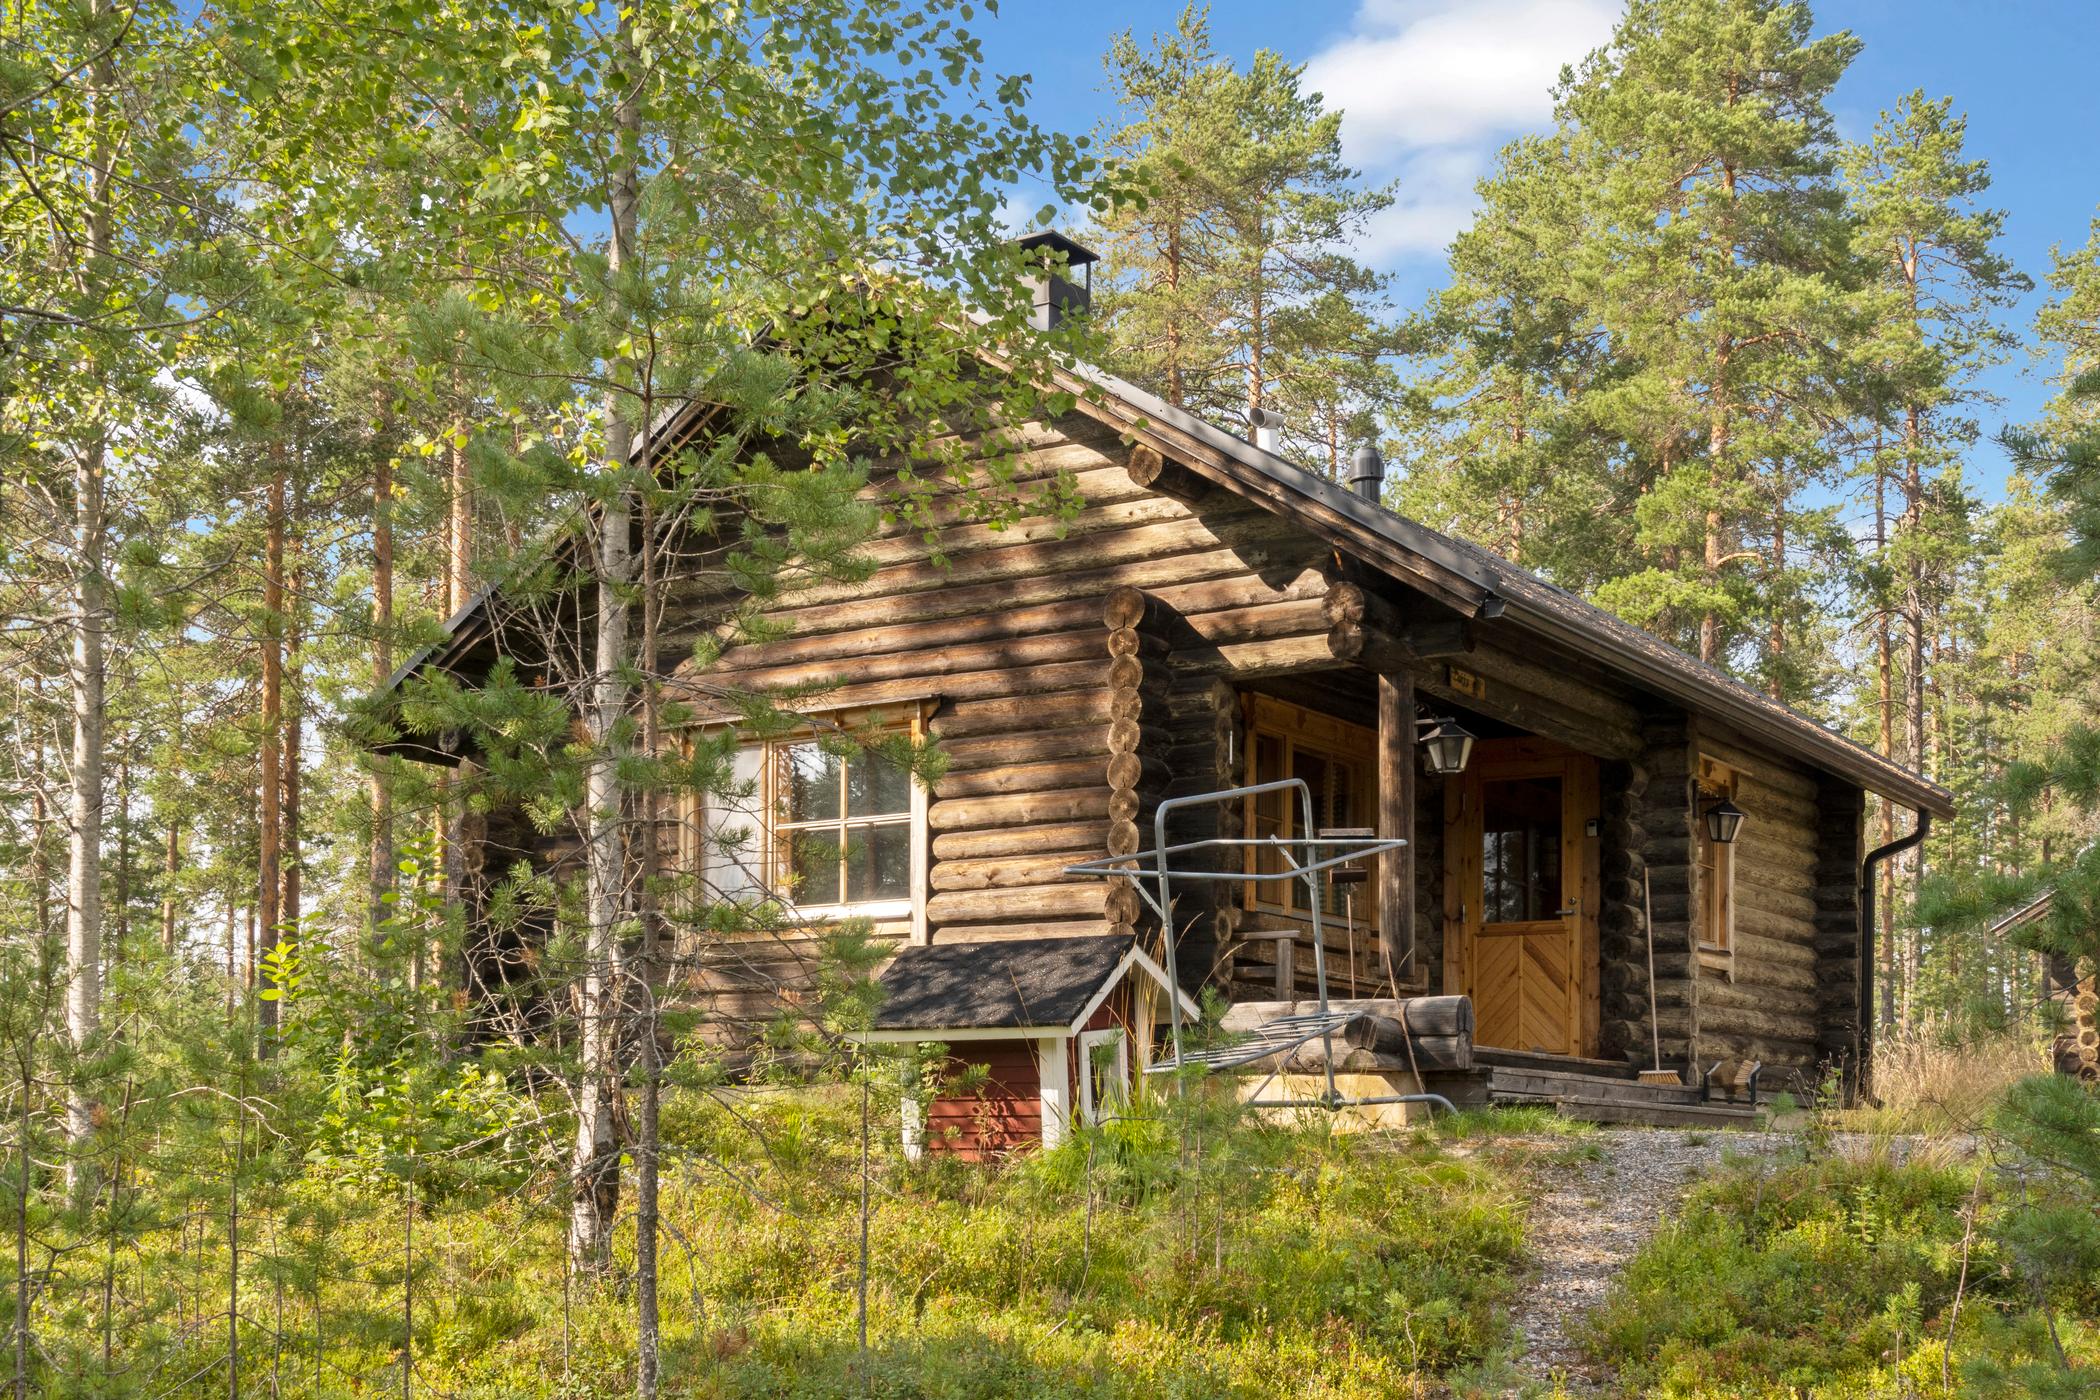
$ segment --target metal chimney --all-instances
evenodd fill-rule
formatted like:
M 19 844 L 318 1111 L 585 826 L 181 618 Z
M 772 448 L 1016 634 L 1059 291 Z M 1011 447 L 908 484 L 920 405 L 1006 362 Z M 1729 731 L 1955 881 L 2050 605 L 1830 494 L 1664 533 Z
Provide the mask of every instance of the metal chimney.
M 1027 255 L 1029 270 L 1025 278 L 1033 293 L 1031 324 L 1039 330 L 1053 330 L 1070 317 L 1087 313 L 1091 302 L 1091 265 L 1099 260 L 1096 253 L 1059 232 L 1046 230 L 1021 237 L 1016 243 Z
M 1280 430 L 1283 420 L 1277 412 L 1256 407 L 1249 412 L 1249 421 L 1253 431 L 1253 441 L 1261 450 L 1276 454 L 1280 448 Z
M 1349 486 L 1354 493 L 1373 503 L 1382 502 L 1385 468 L 1382 458 L 1375 445 L 1367 443 L 1358 448 L 1354 454 Z

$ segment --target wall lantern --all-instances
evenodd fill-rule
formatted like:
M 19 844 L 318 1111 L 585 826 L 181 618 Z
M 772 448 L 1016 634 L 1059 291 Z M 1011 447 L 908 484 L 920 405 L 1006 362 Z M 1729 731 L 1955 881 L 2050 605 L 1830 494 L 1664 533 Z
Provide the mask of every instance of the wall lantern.
M 1449 716 L 1419 722 L 1426 729 L 1420 736 L 1428 772 L 1438 776 L 1454 776 L 1464 772 L 1476 737 Z
M 1747 814 L 1725 797 L 1706 810 L 1705 819 L 1709 836 L 1714 843 L 1722 845 L 1732 844 L 1736 840 Z

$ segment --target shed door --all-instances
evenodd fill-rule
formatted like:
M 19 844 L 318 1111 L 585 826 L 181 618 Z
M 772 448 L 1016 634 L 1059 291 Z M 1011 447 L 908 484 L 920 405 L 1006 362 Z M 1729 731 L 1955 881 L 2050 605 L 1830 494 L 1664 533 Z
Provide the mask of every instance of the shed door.
M 1595 903 L 1584 824 L 1596 811 L 1595 760 L 1521 740 L 1480 744 L 1466 774 L 1447 785 L 1447 917 L 1458 932 L 1446 978 L 1456 971 L 1460 991 L 1474 999 L 1477 1043 L 1491 1047 L 1565 1055 L 1583 1054 L 1588 1039 L 1583 1000 L 1594 985 Z

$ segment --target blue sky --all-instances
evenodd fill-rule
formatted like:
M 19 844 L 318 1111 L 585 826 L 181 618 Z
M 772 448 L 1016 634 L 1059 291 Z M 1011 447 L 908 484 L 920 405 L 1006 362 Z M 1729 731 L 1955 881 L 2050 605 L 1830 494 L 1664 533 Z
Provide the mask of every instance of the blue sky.
M 1392 277 L 1395 302 L 1411 306 L 1443 278 L 1443 245 L 1471 214 L 1473 182 L 1512 135 L 1550 125 L 1549 89 L 1562 63 L 1574 62 L 1608 35 L 1621 6 L 1612 0 L 1216 0 L 1211 19 L 1217 48 L 1242 62 L 1263 46 L 1310 66 L 1310 82 L 1343 109 L 1348 152 L 1372 179 L 1400 179 L 1399 201 L 1362 251 Z M 2086 0 L 1826 0 L 1814 6 L 1819 33 L 1850 28 L 1865 47 L 1838 89 L 1834 111 L 1845 138 L 1863 137 L 1883 108 L 1914 88 L 1953 99 L 1969 118 L 1969 150 L 1991 162 L 1994 204 L 2009 211 L 2005 251 L 2040 284 L 2052 244 L 2082 244 L 2100 199 L 2100 85 L 2092 74 L 2100 48 L 2100 4 Z M 1007 0 L 997 17 L 980 16 L 978 27 L 992 69 L 1033 75 L 1034 112 L 1045 124 L 1088 131 L 1111 114 L 1100 59 L 1114 33 L 1130 27 L 1143 36 L 1173 27 L 1180 0 Z M 1982 415 L 1985 431 L 2034 415 L 2048 395 L 2047 372 L 2023 359 L 1992 371 L 1985 383 L 2006 402 Z M 2006 467 L 2002 456 L 1988 440 L 1976 449 L 1969 476 L 1987 496 L 1999 495 Z M 2040 289 L 2014 316 L 2027 329 Z

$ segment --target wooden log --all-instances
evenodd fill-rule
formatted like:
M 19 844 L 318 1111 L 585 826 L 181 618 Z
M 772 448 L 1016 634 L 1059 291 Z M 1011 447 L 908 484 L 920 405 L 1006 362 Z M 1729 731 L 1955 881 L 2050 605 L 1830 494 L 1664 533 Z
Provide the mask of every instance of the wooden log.
M 1114 856 L 1129 855 L 1143 849 L 1144 834 L 1135 819 L 1108 822 L 1104 845 L 1107 854 Z
M 889 622 L 993 613 L 1075 598 L 1097 599 L 1119 584 L 1167 593 L 1175 587 L 1221 581 L 1241 587 L 1261 571 L 1292 565 L 1305 570 L 1321 556 L 1318 547 L 1288 539 L 1262 546 L 1219 546 L 1213 540 L 1196 548 L 1150 552 L 1120 551 L 1129 557 L 1102 561 L 1080 552 L 1049 574 L 1016 569 L 1008 576 L 978 584 L 970 579 L 912 579 L 917 586 L 899 594 L 884 581 L 871 581 L 860 591 L 826 587 L 827 598 L 812 597 L 810 589 L 770 613 L 799 636 L 877 627 Z
M 1029 792 L 960 799 L 936 800 L 929 805 L 928 826 L 935 832 L 963 831 L 998 827 L 1058 824 L 1109 817 L 1110 791 L 1105 785 L 1059 792 Z
M 1069 518 L 1048 514 L 1028 515 L 1000 526 L 959 521 L 934 530 L 931 541 L 920 531 L 909 529 L 877 538 L 860 546 L 856 553 L 885 569 L 912 566 L 936 556 L 951 558 L 1098 536 L 1138 527 L 1189 521 L 1191 513 L 1183 503 L 1150 494 L 1125 500 L 1089 506 Z M 1250 511 L 1211 517 L 1219 522 L 1255 520 Z
M 1024 857 L 1048 853 L 1079 853 L 1083 859 L 1094 859 L 1109 853 L 1110 822 L 1095 820 L 942 832 L 932 837 L 931 852 L 936 862 L 1001 857 Z
M 934 941 L 940 943 L 975 941 L 996 941 L 1021 938 L 1102 936 L 1113 933 L 1115 926 L 1105 919 L 1045 920 L 1029 917 L 1018 922 L 942 923 L 936 931 Z
M 969 739 L 943 740 L 939 743 L 950 773 L 1052 759 L 1099 756 L 1104 746 L 1102 727 L 1091 725 L 1065 728 L 1050 728 L 987 735 Z M 1108 750 L 1116 752 L 1111 734 Z
M 1323 600 L 1317 596 L 1300 599 L 1252 604 L 1248 606 L 1182 616 L 1188 630 L 1201 643 L 1218 647 L 1298 637 L 1325 635 Z
M 1163 758 L 1144 753 L 1112 754 L 1106 762 L 1106 775 L 1111 787 L 1127 787 L 1154 794 L 1166 785 L 1171 776 L 1171 770 Z
M 934 785 L 935 801 L 1008 793 L 1019 794 L 1086 788 L 1101 781 L 1102 763 L 1097 757 L 1080 757 L 1025 764 L 1014 764 L 945 773 Z
M 1328 574 L 1320 567 L 1307 567 L 1280 584 L 1272 584 L 1260 573 L 1246 571 L 1214 579 L 1162 585 L 1146 589 L 1162 609 L 1200 628 L 1199 619 L 1211 614 L 1253 609 L 1294 602 L 1318 602 L 1331 586 Z
M 1228 645 L 1216 648 L 1215 656 L 1195 655 L 1188 657 L 1185 664 L 1191 671 L 1217 673 L 1247 679 L 1270 677 L 1332 667 L 1336 663 L 1324 633 Z
M 788 602 L 800 608 L 878 594 L 893 596 L 1007 580 L 1028 579 L 1075 569 L 1097 570 L 1115 564 L 1139 565 L 1180 555 L 1206 553 L 1228 544 L 1246 569 L 1249 551 L 1266 546 L 1302 557 L 1304 536 L 1291 522 L 1256 514 L 1241 518 L 1174 519 L 1069 538 L 988 549 L 935 562 L 902 563 L 882 569 L 873 580 L 855 583 L 817 582 L 796 591 Z
M 1406 1049 L 1380 1050 L 1353 1048 L 1335 1064 L 1336 1070 L 1394 1072 L 1420 1070 L 1423 1074 L 1471 1071 L 1475 1066 L 1471 1037 L 1415 1037 L 1411 1055 Z M 1321 1043 L 1315 1040 L 1306 1044 L 1289 1062 L 1294 1073 L 1301 1060 L 1305 1071 L 1319 1072 L 1324 1069 Z
M 1416 1023 L 1446 1023 L 1444 1017 L 1410 1013 L 1406 1031 L 1397 1018 L 1373 1010 L 1361 1010 L 1331 1034 L 1337 1070 L 1346 1062 L 1356 1067 L 1447 1071 L 1470 1069 L 1474 1063 L 1472 1028 L 1447 1032 L 1416 1028 Z M 1291 1013 L 1286 1007 L 1315 1007 L 1317 1003 L 1297 1002 L 1239 1003 L 1229 1009 L 1221 1025 L 1227 1031 L 1250 1035 L 1266 1024 Z M 1324 1069 L 1329 1055 L 1320 1040 L 1310 1041 L 1285 1055 L 1287 1063 Z M 1334 1001 L 1330 1006 L 1345 1011 L 1349 1004 Z
M 785 709 L 806 711 L 823 711 L 921 701 L 937 696 L 950 701 L 1039 695 L 1075 690 L 1099 683 L 1099 663 L 1097 659 L 1032 666 L 1020 666 L 935 676 L 911 676 L 878 682 L 836 685 L 801 696 L 781 697 Z M 720 709 L 704 691 L 695 691 L 680 684 L 681 678 L 665 688 L 675 698 L 688 701 L 704 713 Z
M 1039 636 L 1006 637 L 860 658 L 847 661 L 828 659 L 754 668 L 725 674 L 722 679 L 743 689 L 786 688 L 842 681 L 856 684 L 901 678 L 931 677 L 1069 662 L 1100 655 L 1103 635 L 1097 627 Z
M 1411 677 L 1403 673 L 1378 676 L 1377 777 L 1377 834 L 1383 839 L 1403 839 L 1410 844 L 1378 857 L 1378 937 L 1385 968 L 1395 980 L 1409 980 L 1414 973 L 1415 825 L 1416 810 L 1415 713 L 1414 689 Z
M 1001 735 L 1029 729 L 1087 725 L 1110 719 L 1109 697 L 1095 684 L 1068 693 L 1052 695 L 1031 694 L 1021 697 L 949 702 L 928 723 L 929 732 L 945 742 L 987 735 Z
M 1129 720 L 1150 726 L 1158 724 L 1166 715 L 1167 697 L 1164 690 L 1156 686 L 1129 685 L 1120 687 L 1112 686 L 1107 691 L 1108 717 L 1110 721 Z
M 1090 629 L 1096 619 L 1093 601 L 1083 598 L 1026 608 L 996 609 L 927 621 L 896 620 L 859 630 L 790 636 L 768 642 L 730 646 L 712 669 L 724 673 L 784 664 L 888 655 L 944 646 Z
M 1107 654 L 1112 658 L 1133 657 L 1155 662 L 1167 654 L 1169 649 L 1166 640 L 1154 634 L 1137 628 L 1124 627 L 1107 631 L 1105 641 Z
M 1739 736 L 1711 722 L 1702 722 L 1695 737 L 1695 745 L 1699 752 L 1734 770 L 1759 786 L 1813 805 L 1818 795 L 1814 778 L 1794 767 L 1786 760 L 1746 745 Z
M 1112 631 L 1138 628 L 1145 623 L 1152 609 L 1152 603 L 1143 590 L 1128 586 L 1118 586 L 1110 590 L 1103 602 L 1101 610 L 1101 620 L 1104 626 Z
M 1100 877 L 1064 874 L 1065 866 L 1096 857 L 1092 850 L 1032 856 L 1002 856 L 978 859 L 949 859 L 937 861 L 929 873 L 930 888 L 937 892 L 1049 885 L 1086 880 L 1098 882 Z
M 1488 684 L 1485 696 L 1461 695 L 1450 686 L 1446 667 L 1434 665 L 1413 670 L 1419 689 L 1447 702 L 1458 704 L 1590 754 L 1626 760 L 1641 755 L 1647 746 L 1638 728 L 1621 728 L 1597 717 L 1506 686 Z
M 1470 998 L 1462 996 L 1431 996 L 1407 998 L 1331 998 L 1327 1006 L 1331 1013 L 1350 1013 L 1381 1018 L 1397 1026 L 1404 1022 L 1409 1032 L 1417 1036 L 1473 1036 L 1475 1028 L 1474 1009 Z M 1230 1029 L 1235 1023 L 1254 1024 L 1294 1015 L 1314 1015 L 1320 1008 L 1315 1000 L 1295 999 L 1288 1001 L 1260 1001 L 1236 1003 L 1228 1009 L 1224 1024 Z
M 1113 455 L 1089 444 L 1065 444 L 1032 454 L 1015 469 L 1014 483 L 1045 483 L 1060 472 L 1067 474 L 1069 485 L 1084 508 L 1138 499 L 1150 494 L 1133 480 Z M 954 493 L 921 504 L 908 519 L 900 517 L 885 525 L 881 535 L 901 534 L 920 528 L 922 523 L 936 529 L 955 524 L 976 524 L 982 520 L 981 500 L 976 492 Z M 893 479 L 876 479 L 856 493 L 858 499 L 880 505 L 892 505 L 897 485 Z
M 942 892 L 931 895 L 927 902 L 927 918 L 936 925 L 1067 918 L 1086 915 L 1112 920 L 1106 911 L 1106 897 L 1113 888 L 1098 880 L 1022 887 Z

